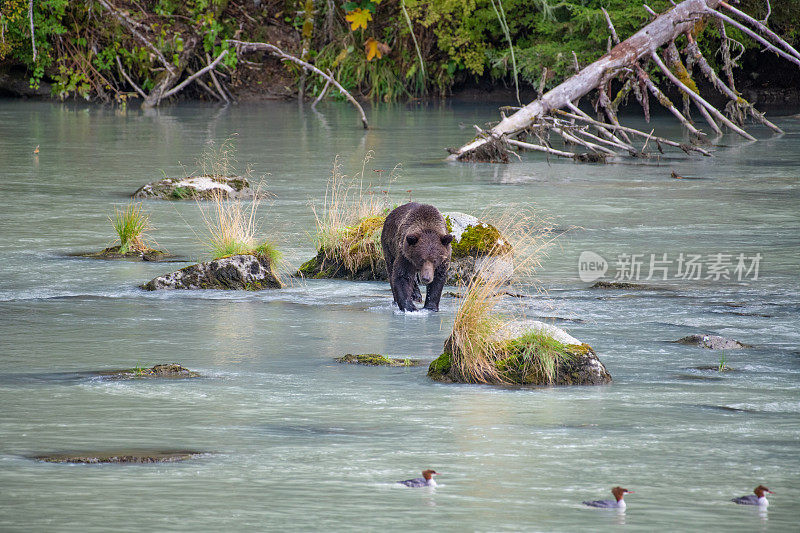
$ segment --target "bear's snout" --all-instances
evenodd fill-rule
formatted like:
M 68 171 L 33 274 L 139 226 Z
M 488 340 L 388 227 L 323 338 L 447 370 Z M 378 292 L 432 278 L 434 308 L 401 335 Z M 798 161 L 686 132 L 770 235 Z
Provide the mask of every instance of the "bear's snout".
M 428 285 L 433 281 L 434 277 L 434 264 L 430 261 L 424 261 L 419 273 L 420 282 L 424 285 Z

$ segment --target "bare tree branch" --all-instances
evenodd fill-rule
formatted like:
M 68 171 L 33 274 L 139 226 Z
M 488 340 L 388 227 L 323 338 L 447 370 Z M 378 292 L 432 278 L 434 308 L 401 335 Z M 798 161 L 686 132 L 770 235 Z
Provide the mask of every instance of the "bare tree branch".
M 124 69 L 120 60 L 119 56 L 115 56 L 116 61 L 121 74 L 125 79 L 131 86 L 143 99 L 147 98 L 147 94 L 137 85 L 133 81 L 129 76 Z
M 674 75 L 661 59 L 657 52 L 653 51 L 650 56 L 659 68 L 677 87 L 694 100 L 697 105 L 705 107 L 714 117 L 722 122 L 731 129 L 743 137 L 749 140 L 756 140 L 754 137 L 734 124 L 715 108 L 700 96 L 690 89 Z
M 226 93 L 217 79 L 214 69 L 212 68 L 209 73 L 214 85 L 219 93 L 226 103 L 231 103 Z M 210 57 L 208 53 L 205 53 L 206 61 L 209 62 L 211 61 Z
M 767 18 L 763 21 L 759 21 L 723 1 L 719 3 L 734 14 L 752 25 L 761 32 L 771 38 L 783 47 L 790 53 L 799 59 L 800 59 L 800 53 L 787 42 L 767 27 L 765 24 L 771 10 L 771 6 L 769 5 L 769 1 L 767 2 L 768 10 Z
M 311 106 L 312 109 L 316 109 L 317 104 L 323 99 L 331 83 L 329 79 L 326 79 L 325 85 L 324 85 L 322 91 L 321 89 L 320 93 L 314 101 Z M 331 75 L 330 69 L 327 74 Z
M 687 47 L 687 52 L 693 56 L 696 63 L 699 67 L 701 71 L 717 90 L 729 98 L 735 105 L 744 107 L 749 111 L 754 118 L 777 133 L 784 133 L 783 130 L 768 120 L 759 112 L 754 107 L 750 102 L 748 102 L 726 85 L 716 74 L 701 52 L 696 42 L 689 35 L 689 43 Z
M 227 54 L 228 50 L 226 49 L 221 52 L 214 61 L 187 78 L 182 82 L 171 89 L 162 95 L 161 98 L 167 98 L 177 93 L 197 78 L 215 67 Z
M 560 115 L 589 123 L 596 123 L 608 128 L 627 132 L 636 135 L 652 139 L 667 145 L 680 148 L 685 151 L 696 151 L 705 156 L 712 156 L 709 152 L 703 149 L 693 145 L 687 145 L 675 142 L 664 138 L 653 136 L 652 135 L 633 128 L 622 126 L 618 126 L 602 123 L 593 119 L 584 117 L 560 110 L 556 110 L 555 112 Z
M 707 9 L 704 11 L 710 14 L 737 28 L 750 37 L 765 46 L 765 48 L 800 66 L 800 57 L 797 57 L 790 55 L 774 46 L 765 39 L 749 28 L 725 15 L 724 14 L 712 9 Z
M 290 61 L 301 66 L 301 67 L 317 74 L 325 79 L 330 81 L 359 111 L 364 129 L 368 129 L 368 124 L 366 116 L 363 109 L 356 99 L 346 90 L 342 86 L 334 77 L 322 71 L 315 66 L 285 52 L 279 48 L 269 43 L 253 42 L 247 42 L 236 40 L 225 40 L 234 44 L 239 52 L 244 52 L 260 50 L 267 51 L 285 61 Z
M 533 144 L 512 139 L 508 139 L 507 141 L 510 145 L 519 147 L 524 149 L 543 152 L 555 155 L 559 157 L 569 158 L 574 159 L 576 155 L 570 152 L 562 151 L 541 145 Z
M 33 61 L 35 63 L 37 59 L 37 51 L 35 39 L 35 35 L 33 13 L 33 0 L 29 0 L 29 17 L 31 38 Z

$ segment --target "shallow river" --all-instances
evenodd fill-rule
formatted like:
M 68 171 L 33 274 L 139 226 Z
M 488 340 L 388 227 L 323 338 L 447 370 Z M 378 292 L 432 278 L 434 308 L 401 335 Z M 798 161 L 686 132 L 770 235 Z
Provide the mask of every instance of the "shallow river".
M 577 164 L 532 155 L 506 166 L 444 163 L 445 148 L 467 140 L 471 125 L 496 118 L 495 106 L 463 104 L 397 106 L 368 110 L 373 128 L 365 132 L 345 104 L 322 104 L 318 115 L 291 102 L 215 108 L 187 104 L 148 113 L 0 99 L 0 527 L 3 531 L 328 530 L 588 531 L 628 527 L 637 530 L 796 531 L 800 510 L 800 118 L 775 118 L 787 133 L 778 137 L 756 127 L 756 144 L 725 136 L 714 158 L 674 155 L 651 163 Z M 72 258 L 70 253 L 96 251 L 114 241 L 107 215 L 144 182 L 193 171 L 207 143 L 233 137 L 239 163 L 266 177 L 275 199 L 261 210 L 262 229 L 275 239 L 288 264 L 295 267 L 313 255 L 311 200 L 321 200 L 335 155 L 349 175 L 360 169 L 365 152 L 375 152 L 366 174 L 403 165 L 390 191 L 398 203 L 407 197 L 470 213 L 532 205 L 561 232 L 538 271 L 537 297 L 519 301 L 525 314 L 553 322 L 594 347 L 615 381 L 604 387 L 513 389 L 432 383 L 425 368 L 375 368 L 335 364 L 332 358 L 348 353 L 376 353 L 433 360 L 440 352 L 453 320 L 455 299 L 443 297 L 441 314 L 395 313 L 388 284 L 335 281 L 294 282 L 285 290 L 257 292 L 185 291 L 146 293 L 138 285 L 186 263 L 140 263 Z M 158 246 L 187 259 L 203 259 L 202 218 L 196 203 L 147 202 Z M 82 466 L 39 463 L 26 456 L 50 451 L 185 448 L 209 452 L 199 458 L 175 464 Z M 624 259 L 636 253 L 646 291 L 598 290 L 579 278 L 578 257 L 585 250 L 601 255 L 609 265 L 604 279 L 637 280 Z M 112 381 L 88 377 L 80 372 L 174 362 L 203 373 L 204 379 Z M 713 333 L 751 344 L 753 348 L 723 353 L 731 373 L 693 368 L 720 364 L 721 352 L 669 342 L 693 333 Z M 607 498 L 614 484 L 633 490 L 625 514 L 581 507 L 581 500 Z M 729 498 L 748 493 L 761 482 L 774 491 L 768 513 L 730 503 Z M 392 482 L 417 476 L 424 467 L 440 471 L 438 489 L 406 489 Z M 700 255 L 701 276 L 687 275 L 680 256 Z M 663 135 L 681 135 L 672 120 L 661 116 L 651 124 Z

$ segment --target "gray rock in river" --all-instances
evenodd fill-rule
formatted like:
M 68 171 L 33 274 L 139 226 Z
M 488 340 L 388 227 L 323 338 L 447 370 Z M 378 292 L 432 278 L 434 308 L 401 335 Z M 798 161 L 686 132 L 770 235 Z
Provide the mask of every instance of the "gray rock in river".
M 143 186 L 132 195 L 135 199 L 154 198 L 169 200 L 198 199 L 210 199 L 217 195 L 223 198 L 232 199 L 250 199 L 257 196 L 257 190 L 252 187 L 250 182 L 246 177 L 236 176 L 204 175 L 179 178 L 171 178 L 167 177 L 161 180 L 149 183 Z
M 274 266 L 268 257 L 261 255 L 236 255 L 197 264 L 155 278 L 141 287 L 147 290 L 174 289 L 215 289 L 238 290 L 256 290 L 281 288 L 282 284 L 277 275 Z
M 684 337 L 674 342 L 681 344 L 696 346 L 708 349 L 717 350 L 729 350 L 747 348 L 751 347 L 751 346 L 735 340 L 725 338 L 720 336 L 710 335 L 702 335 L 697 334 Z

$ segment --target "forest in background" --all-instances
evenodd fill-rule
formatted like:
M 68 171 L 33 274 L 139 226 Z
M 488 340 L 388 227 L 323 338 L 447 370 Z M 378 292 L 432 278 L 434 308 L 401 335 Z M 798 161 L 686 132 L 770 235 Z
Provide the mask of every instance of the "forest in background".
M 651 19 L 639 0 L 350 0 L 346 2 L 331 0 L 139 0 L 0 0 L 0 94 L 29 94 L 123 103 L 143 92 L 151 92 L 166 76 L 186 77 L 204 68 L 228 49 L 215 68 L 214 88 L 205 83 L 188 85 L 178 96 L 194 98 L 259 95 L 269 97 L 318 96 L 326 80 L 308 75 L 299 67 L 256 52 L 238 57 L 226 39 L 271 43 L 325 71 L 330 71 L 343 87 L 359 97 L 380 101 L 452 94 L 453 89 L 473 85 L 513 86 L 515 73 L 521 86 L 533 88 L 552 87 L 574 72 L 575 58 L 582 67 L 606 53 L 610 35 L 601 7 L 605 7 L 622 39 L 632 34 Z M 792 43 L 800 42 L 800 0 L 786 0 L 770 5 L 768 25 Z M 758 44 L 733 28 L 728 31 L 734 53 L 749 69 L 775 69 L 776 61 L 764 61 Z M 709 25 L 698 39 L 708 58 L 717 60 L 720 38 L 717 27 Z M 761 20 L 768 15 L 767 0 L 742 0 L 737 7 Z M 658 13 L 670 8 L 670 1 L 655 0 L 647 4 Z

